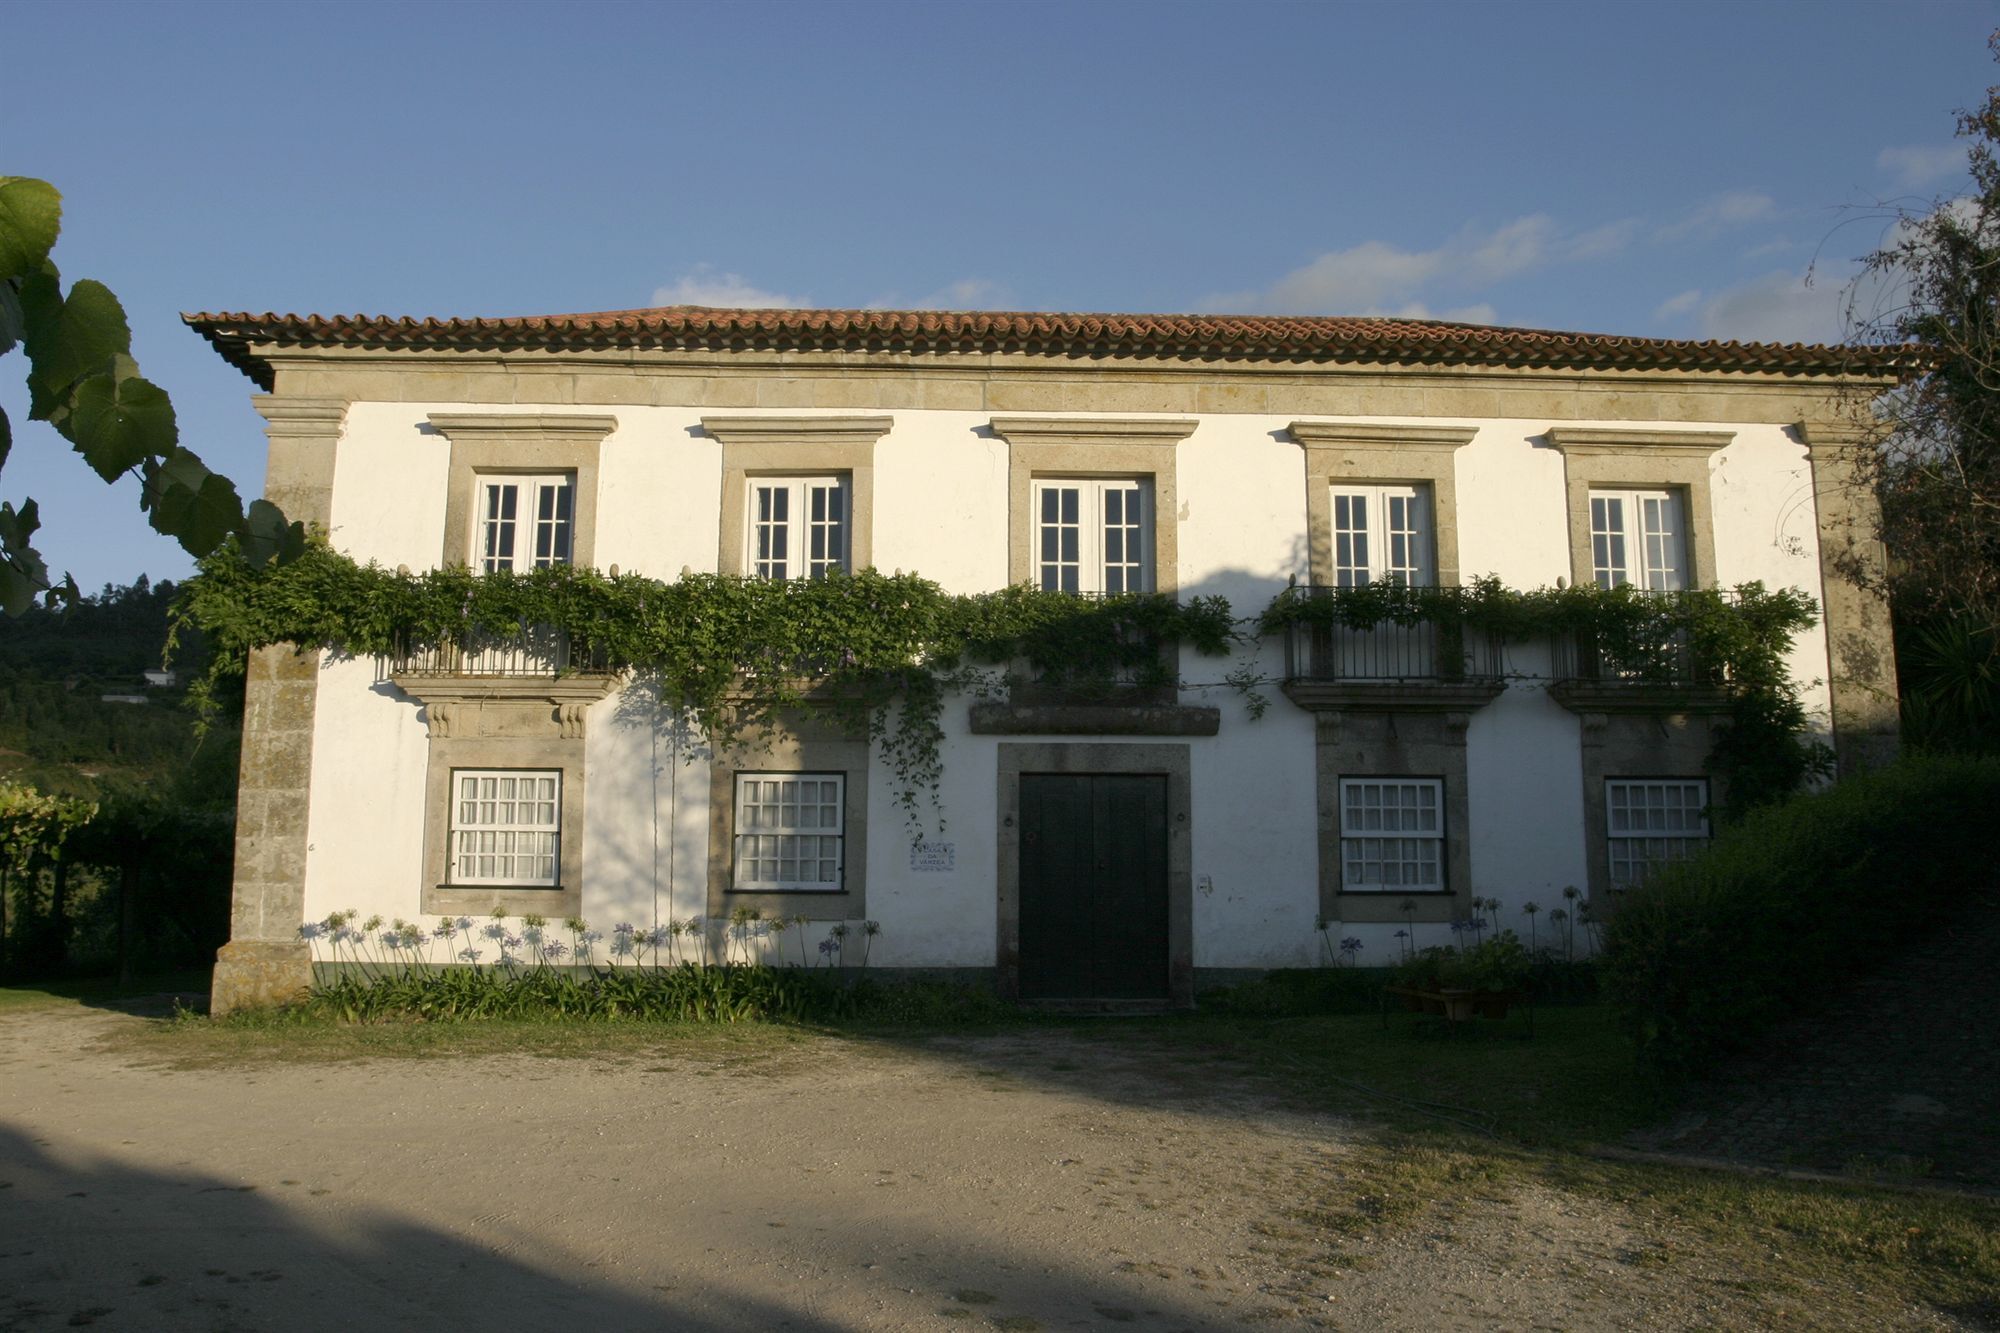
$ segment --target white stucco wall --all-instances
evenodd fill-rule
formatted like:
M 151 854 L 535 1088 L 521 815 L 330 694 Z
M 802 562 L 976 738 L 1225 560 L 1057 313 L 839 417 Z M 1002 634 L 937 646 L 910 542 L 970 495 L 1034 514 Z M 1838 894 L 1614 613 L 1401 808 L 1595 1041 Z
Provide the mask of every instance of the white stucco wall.
M 1234 663 L 1184 655 L 1185 701 L 1218 704 L 1225 720 L 1217 738 L 1191 740 L 1197 967 L 1310 965 L 1319 949 L 1313 719 L 1277 693 L 1283 649 L 1273 641 L 1245 651 L 1271 680 L 1269 713 L 1255 722 L 1222 678 Z M 342 661 L 324 665 L 316 715 L 305 910 L 314 920 L 335 909 L 418 917 L 427 734 L 417 705 L 377 678 L 377 663 Z M 678 734 L 641 690 L 631 688 L 593 707 L 588 720 L 584 914 L 599 931 L 624 921 L 643 927 L 702 914 L 706 903 L 709 771 L 699 738 Z M 1510 925 L 1524 900 L 1549 905 L 1586 878 L 1578 721 L 1527 680 L 1475 715 L 1467 737 L 1470 815 L 1473 893 L 1503 900 Z M 958 861 L 952 874 L 915 873 L 892 775 L 878 761 L 871 780 L 867 914 L 882 924 L 871 961 L 888 966 L 990 966 L 994 960 L 997 738 L 970 735 L 963 704 L 948 707 L 941 802 Z M 1246 618 L 1308 566 L 1304 461 L 1281 416 L 1209 415 L 1178 449 L 1178 520 L 1179 580 L 1183 594 L 1221 594 Z M 900 410 L 875 451 L 875 565 L 921 573 L 955 593 L 995 589 L 1007 580 L 1007 448 L 984 413 Z M 596 563 L 665 579 L 717 567 L 721 448 L 698 430 L 702 409 L 580 404 L 517 410 L 611 414 L 619 421 L 600 452 Z M 342 551 L 389 566 L 432 567 L 442 554 L 449 443 L 423 425 L 431 412 L 507 410 L 459 403 L 355 403 L 337 454 L 331 538 Z M 1457 456 L 1456 524 L 1464 576 L 1490 573 L 1524 589 L 1570 575 L 1562 456 L 1545 444 L 1549 420 L 1478 420 L 1476 437 Z M 1711 490 L 1719 580 L 1818 589 L 1816 533 L 1804 447 L 1781 427 L 1746 425 L 1712 463 Z M 1791 662 L 1818 716 L 1827 713 L 1825 637 L 1816 629 L 1800 638 Z M 1364 940 L 1363 962 L 1390 961 L 1395 926 L 1341 927 Z M 1513 645 L 1509 668 L 1531 675 L 1546 669 L 1546 654 L 1532 645 Z

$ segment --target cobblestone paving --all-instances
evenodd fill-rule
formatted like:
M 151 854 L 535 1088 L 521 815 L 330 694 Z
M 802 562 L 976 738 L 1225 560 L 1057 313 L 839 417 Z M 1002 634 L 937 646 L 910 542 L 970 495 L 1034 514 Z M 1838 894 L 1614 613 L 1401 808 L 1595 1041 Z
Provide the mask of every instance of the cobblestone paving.
M 1928 941 L 1816 1017 L 1786 1024 L 1732 1068 L 1677 1121 L 1633 1136 L 1632 1147 L 1770 1165 L 2000 1188 L 2000 901 L 1989 900 L 1983 909 L 1940 937 Z

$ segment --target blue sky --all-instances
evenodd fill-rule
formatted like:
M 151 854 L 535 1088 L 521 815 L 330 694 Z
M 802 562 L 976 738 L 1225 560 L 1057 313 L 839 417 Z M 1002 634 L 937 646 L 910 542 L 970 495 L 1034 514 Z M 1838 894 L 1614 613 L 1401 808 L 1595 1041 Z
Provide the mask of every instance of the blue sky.
M 263 437 L 247 383 L 177 321 L 185 309 L 501 316 L 674 303 L 1355 314 L 1384 312 L 1671 337 L 1834 340 L 1851 261 L 1881 240 L 1884 202 L 1949 195 L 1965 179 L 1952 116 L 2000 78 L 1984 44 L 2000 3 L 1466 4 L 88 4 L 14 0 L 0 12 L 11 86 L 0 119 L 0 173 L 48 178 L 67 198 L 58 259 L 66 278 L 101 278 L 126 301 L 141 367 L 174 396 L 185 441 L 252 495 L 262 485 Z M 18 434 L 0 495 L 43 503 L 43 553 L 85 585 L 185 574 L 187 558 L 144 527 L 132 481 L 108 490 L 26 413 L 19 355 L 0 365 L 0 398 Z

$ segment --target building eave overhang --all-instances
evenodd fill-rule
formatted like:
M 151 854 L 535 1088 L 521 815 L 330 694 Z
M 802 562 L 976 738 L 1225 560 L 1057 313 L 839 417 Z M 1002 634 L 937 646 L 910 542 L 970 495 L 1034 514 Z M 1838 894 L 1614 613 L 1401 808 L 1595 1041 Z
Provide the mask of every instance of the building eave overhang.
M 274 384 L 273 360 L 281 353 L 311 356 L 316 351 L 513 354 L 619 352 L 745 353 L 828 352 L 934 357 L 1021 355 L 1067 360 L 1151 362 L 1184 365 L 1260 363 L 1291 366 L 1635 372 L 1799 378 L 1833 382 L 1890 384 L 1921 371 L 1926 353 L 1915 345 L 1839 346 L 1656 339 L 1391 318 L 838 310 L 749 310 L 680 306 L 653 309 L 529 317 L 429 319 L 390 316 L 203 313 L 182 316 L 229 362 L 267 390 Z

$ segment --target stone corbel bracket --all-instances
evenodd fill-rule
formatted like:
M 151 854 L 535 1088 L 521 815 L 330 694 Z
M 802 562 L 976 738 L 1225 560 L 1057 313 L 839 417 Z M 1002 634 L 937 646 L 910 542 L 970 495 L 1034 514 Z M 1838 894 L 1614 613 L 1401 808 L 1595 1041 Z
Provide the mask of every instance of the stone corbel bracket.
M 585 738 L 585 717 L 590 706 L 617 688 L 618 676 L 594 673 L 562 677 L 507 677 L 400 674 L 390 676 L 393 684 L 425 707 L 429 738 L 453 740 L 486 737 L 578 741 Z

